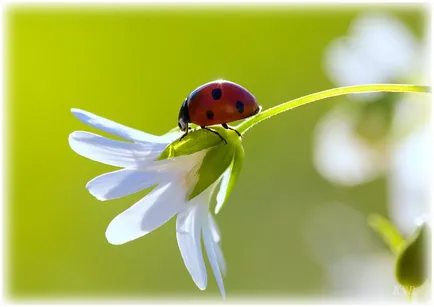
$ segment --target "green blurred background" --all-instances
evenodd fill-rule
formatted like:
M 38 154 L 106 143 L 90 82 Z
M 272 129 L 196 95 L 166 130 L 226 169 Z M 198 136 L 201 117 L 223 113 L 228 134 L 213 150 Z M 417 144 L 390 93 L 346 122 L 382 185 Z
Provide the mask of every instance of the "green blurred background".
M 210 270 L 207 291 L 197 290 L 183 263 L 176 242 L 174 220 L 147 236 L 122 246 L 112 246 L 105 239 L 105 229 L 112 218 L 142 197 L 143 193 L 108 202 L 99 202 L 86 191 L 85 185 L 91 178 L 114 169 L 80 157 L 68 146 L 68 134 L 75 130 L 96 131 L 73 118 L 69 108 L 80 108 L 129 126 L 154 134 L 162 134 L 176 126 L 178 111 L 183 100 L 194 88 L 213 79 L 222 78 L 236 82 L 249 89 L 264 108 L 307 94 L 334 87 L 324 74 L 322 61 L 324 48 L 335 38 L 345 34 L 352 19 L 368 7 L 347 6 L 343 9 L 332 5 L 325 9 L 311 6 L 237 7 L 192 7 L 165 9 L 144 6 L 96 7 L 30 7 L 10 5 L 7 11 L 8 58 L 7 81 L 8 161 L 8 227 L 7 290 L 10 298 L 91 298 L 95 297 L 160 298 L 174 299 L 182 296 L 207 299 L 220 297 Z M 229 299 L 237 297 L 319 297 L 327 294 L 324 268 L 318 265 L 303 239 L 303 226 L 312 209 L 322 203 L 335 200 L 347 203 L 363 214 L 376 212 L 387 215 L 385 180 L 380 179 L 355 188 L 339 188 L 321 178 L 312 165 L 312 131 L 316 123 L 339 99 L 331 99 L 318 104 L 306 106 L 276 117 L 252 129 L 243 140 L 246 156 L 244 168 L 233 194 L 217 218 L 223 236 L 222 247 L 229 267 L 225 283 Z M 402 19 L 418 37 L 422 36 L 426 20 L 422 8 L 402 6 L 382 7 Z M 379 250 L 387 249 L 373 234 L 372 239 Z

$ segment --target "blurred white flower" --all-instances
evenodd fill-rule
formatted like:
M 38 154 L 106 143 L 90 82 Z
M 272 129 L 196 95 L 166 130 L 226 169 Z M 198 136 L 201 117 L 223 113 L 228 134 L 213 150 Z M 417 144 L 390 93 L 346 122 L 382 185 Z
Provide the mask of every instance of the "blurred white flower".
M 372 180 L 383 174 L 388 168 L 390 157 L 390 150 L 387 144 L 395 144 L 415 126 L 426 120 L 426 105 L 423 101 L 416 101 L 408 95 L 384 96 L 391 94 L 378 93 L 348 96 L 354 101 L 344 101 L 333 108 L 318 124 L 314 137 L 314 161 L 316 169 L 325 179 L 340 185 L 352 186 Z M 347 37 L 336 39 L 325 51 L 325 69 L 332 81 L 338 86 L 344 86 L 360 84 L 401 82 L 409 83 L 422 75 L 424 55 L 422 46 L 407 27 L 391 14 L 379 13 L 364 13 L 352 23 Z M 407 113 L 402 116 L 403 108 Z M 407 131 L 401 127 L 407 127 Z
M 72 149 L 80 155 L 98 162 L 122 168 L 123 169 L 104 174 L 93 179 L 86 186 L 90 193 L 98 199 L 103 201 L 123 197 L 151 187 L 156 186 L 151 192 L 128 209 L 114 218 L 107 228 L 106 237 L 111 244 L 123 244 L 145 235 L 159 227 L 177 214 L 176 235 L 181 255 L 188 270 L 199 289 L 204 290 L 207 285 L 207 274 L 202 253 L 201 238 L 203 240 L 207 255 L 222 296 L 226 297 L 222 277 L 226 269 L 220 245 L 220 234 L 214 218 L 209 209 L 212 196 L 223 175 L 194 198 L 188 200 L 189 193 L 198 181 L 197 173 L 208 150 L 204 149 L 191 154 L 157 161 L 165 148 L 179 137 L 180 133 L 171 133 L 161 136 L 155 136 L 130 128 L 81 110 L 73 109 L 72 113 L 81 121 L 91 126 L 130 141 L 126 142 L 109 139 L 89 132 L 77 131 L 70 134 L 69 143 Z M 217 198 L 221 203 L 222 195 L 226 193 L 227 185 L 222 184 Z
M 359 116 L 356 112 L 351 112 L 343 108 L 335 108 L 328 113 L 320 122 L 315 129 L 315 145 L 313 158 L 316 168 L 320 174 L 329 180 L 340 185 L 347 186 L 355 185 L 375 178 L 385 170 L 386 165 L 381 152 L 372 147 L 367 145 L 363 139 L 358 137 L 354 127 Z
M 429 212 L 429 182 L 430 158 L 427 121 L 429 108 L 428 99 L 408 94 L 378 94 L 352 95 L 333 108 L 317 125 L 314 138 L 314 164 L 319 173 L 329 181 L 342 186 L 356 186 L 386 174 L 388 184 L 390 217 L 405 237 L 414 231 L 419 221 Z M 393 274 L 396 258 L 387 250 L 380 250 L 373 240 L 375 235 L 366 223 L 366 216 L 345 205 L 337 209 L 335 205 L 325 207 L 321 204 L 322 211 L 317 210 L 308 220 L 307 241 L 319 263 L 324 266 L 327 273 L 327 282 L 332 292 L 343 298 L 357 297 L 366 300 L 380 299 L 402 301 L 407 299 L 405 291 L 399 286 Z M 419 43 L 410 30 L 397 18 L 386 13 L 361 14 L 351 25 L 348 36 L 335 40 L 325 52 L 325 70 L 332 81 L 338 86 L 378 83 L 423 83 L 424 69 L 428 66 L 425 45 Z M 324 224 L 328 216 L 333 216 L 332 223 Z
M 391 153 L 390 169 L 388 173 L 389 205 L 391 218 L 399 230 L 406 236 L 410 235 L 416 228 L 420 222 L 420 219 L 425 220 L 430 213 L 430 188 L 429 190 L 431 167 L 431 151 L 430 146 L 432 140 L 427 126 L 414 132 L 395 146 Z
M 371 12 L 362 15 L 354 21 L 350 27 L 348 36 L 337 39 L 326 49 L 324 56 L 325 69 L 330 79 L 338 86 L 345 86 L 363 84 L 397 82 L 405 81 L 413 74 L 415 67 L 419 67 L 419 44 L 410 30 L 398 19 L 393 16 L 383 12 Z M 383 93 L 371 93 L 373 94 L 355 95 L 351 97 L 355 99 L 362 99 L 373 98 Z

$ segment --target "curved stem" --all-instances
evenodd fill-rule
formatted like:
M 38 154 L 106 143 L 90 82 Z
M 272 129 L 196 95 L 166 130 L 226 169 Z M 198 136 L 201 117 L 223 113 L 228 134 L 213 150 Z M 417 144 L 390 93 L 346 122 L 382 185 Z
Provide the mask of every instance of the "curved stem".
M 403 243 L 405 242 L 403 237 L 400 234 L 394 225 L 388 220 L 382 216 L 378 214 L 372 214 L 368 216 L 368 224 L 383 240 L 388 246 L 392 252 L 397 256 L 402 249 Z
M 371 85 L 362 85 L 343 87 L 327 90 L 301 97 L 281 104 L 266 110 L 244 121 L 235 128 L 242 134 L 243 134 L 253 126 L 262 121 L 278 114 L 303 105 L 319 100 L 347 94 L 351 94 L 373 92 L 395 92 L 408 93 L 412 92 L 427 93 L 431 93 L 431 87 L 412 85 L 390 84 L 373 84 Z

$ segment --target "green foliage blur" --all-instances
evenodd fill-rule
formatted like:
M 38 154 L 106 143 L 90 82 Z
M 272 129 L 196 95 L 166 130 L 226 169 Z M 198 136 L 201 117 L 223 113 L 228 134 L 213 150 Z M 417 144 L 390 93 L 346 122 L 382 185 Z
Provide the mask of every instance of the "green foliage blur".
M 333 6 L 327 8 L 292 6 L 207 7 L 161 8 L 148 6 L 65 7 L 32 7 L 13 5 L 7 9 L 7 102 L 8 142 L 7 147 L 8 221 L 7 292 L 12 299 L 54 298 L 126 298 L 139 299 L 193 297 L 200 299 L 220 298 L 212 273 L 208 268 L 208 289 L 202 292 L 196 288 L 182 261 L 176 241 L 174 220 L 146 236 L 121 246 L 110 245 L 105 238 L 106 227 L 113 218 L 143 196 L 145 192 L 109 202 L 100 202 L 89 194 L 84 185 L 91 179 L 114 168 L 85 159 L 72 151 L 68 144 L 68 135 L 75 130 L 85 130 L 103 134 L 79 122 L 70 112 L 70 108 L 80 108 L 123 124 L 154 134 L 163 134 L 176 126 L 179 109 L 185 97 L 200 84 L 220 78 L 236 82 L 249 89 L 264 108 L 314 92 L 334 87 L 323 72 L 323 50 L 331 40 L 346 33 L 348 25 L 357 14 L 372 7 L 347 6 L 343 9 Z M 222 247 L 229 268 L 225 283 L 229 299 L 239 297 L 316 297 L 326 294 L 324 269 L 317 264 L 304 243 L 302 233 L 305 220 L 313 208 L 325 202 L 337 200 L 348 203 L 364 215 L 376 212 L 387 216 L 384 178 L 356 188 L 339 188 L 321 178 L 312 165 L 312 131 L 316 123 L 340 98 L 309 105 L 278 116 L 253 128 L 242 140 L 246 154 L 243 170 L 232 194 L 216 219 L 222 232 Z M 382 8 L 394 12 L 420 37 L 426 20 L 422 7 L 387 6 Z M 373 233 L 372 238 L 379 250 L 387 249 Z

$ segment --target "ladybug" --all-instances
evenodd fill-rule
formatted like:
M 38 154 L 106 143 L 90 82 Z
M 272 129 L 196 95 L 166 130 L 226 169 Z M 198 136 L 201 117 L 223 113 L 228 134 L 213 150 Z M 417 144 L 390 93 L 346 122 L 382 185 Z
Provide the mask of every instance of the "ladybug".
M 197 88 L 192 92 L 188 96 L 184 101 L 181 107 L 178 118 L 178 126 L 185 133 L 180 140 L 188 134 L 189 128 L 188 124 L 193 123 L 198 125 L 202 128 L 210 131 L 216 134 L 226 142 L 226 140 L 217 132 L 208 128 L 208 126 L 221 124 L 225 129 L 233 130 L 241 137 L 240 133 L 236 130 L 228 126 L 227 123 L 246 118 L 257 114 L 260 110 L 255 97 L 246 89 L 240 85 L 226 80 L 217 80 L 205 84 Z

